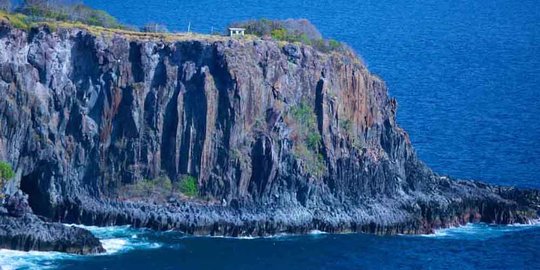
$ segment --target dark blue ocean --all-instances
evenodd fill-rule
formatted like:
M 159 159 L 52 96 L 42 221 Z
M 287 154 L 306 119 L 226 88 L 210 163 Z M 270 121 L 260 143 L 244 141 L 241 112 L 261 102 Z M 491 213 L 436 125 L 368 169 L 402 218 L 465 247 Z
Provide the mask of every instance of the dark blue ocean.
M 398 99 L 398 122 L 407 130 L 420 157 L 437 172 L 463 178 L 476 179 L 499 184 L 540 188 L 540 2 L 536 0 L 408 0 L 321 0 L 317 1 L 197 0 L 128 0 L 85 0 L 88 5 L 108 11 L 125 23 L 138 27 L 150 21 L 165 24 L 171 31 L 185 31 L 190 23 L 192 31 L 203 32 L 225 28 L 229 21 L 257 18 L 307 18 L 317 26 L 325 37 L 344 41 L 353 47 L 367 64 L 368 68 L 386 81 L 391 95 Z M 0 251 L 0 266 L 11 269 L 328 269 L 540 269 L 540 225 L 502 227 L 479 224 L 441 231 L 432 236 L 404 236 L 382 237 L 356 234 L 336 235 L 315 233 L 307 236 L 284 236 L 261 239 L 241 239 L 185 237 L 177 233 L 160 233 L 123 227 L 111 228 L 91 228 L 102 240 L 109 251 L 108 255 L 92 256 L 75 256 L 53 253 Z

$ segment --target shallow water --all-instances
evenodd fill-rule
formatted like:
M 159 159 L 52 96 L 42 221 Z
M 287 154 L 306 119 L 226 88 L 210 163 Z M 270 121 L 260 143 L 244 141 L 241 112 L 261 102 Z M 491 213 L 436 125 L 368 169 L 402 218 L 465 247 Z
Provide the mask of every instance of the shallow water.
M 380 75 L 388 84 L 391 93 L 399 102 L 398 121 L 408 132 L 421 158 L 438 172 L 464 178 L 479 179 L 494 183 L 540 188 L 540 146 L 540 6 L 537 0 L 457 0 L 451 1 L 347 0 L 295 1 L 230 0 L 226 1 L 197 0 L 125 1 L 85 0 L 88 4 L 108 11 L 126 23 L 139 26 L 150 21 L 166 24 L 170 30 L 185 30 L 190 21 L 193 31 L 209 32 L 211 28 L 222 29 L 232 20 L 264 17 L 271 18 L 305 17 L 314 22 L 325 36 L 347 42 L 363 57 L 370 70 Z M 540 226 L 493 226 L 479 224 L 438 231 L 435 235 L 382 237 L 358 234 L 338 235 L 313 233 L 309 235 L 258 239 L 243 239 L 188 237 L 178 233 L 160 233 L 123 227 L 92 229 L 102 240 L 109 253 L 96 256 L 76 256 L 54 253 L 0 251 L 0 265 L 7 269 L 293 269 L 540 269 Z

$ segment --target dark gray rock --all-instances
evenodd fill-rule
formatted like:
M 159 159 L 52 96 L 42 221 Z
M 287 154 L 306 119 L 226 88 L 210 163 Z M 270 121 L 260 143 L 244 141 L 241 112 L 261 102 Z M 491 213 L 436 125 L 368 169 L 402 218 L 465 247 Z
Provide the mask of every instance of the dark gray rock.
M 57 251 L 78 254 L 92 254 L 105 252 L 99 240 L 88 231 L 84 229 L 76 227 L 70 227 L 56 223 L 46 223 L 42 221 L 35 216 L 27 213 L 20 217 L 13 217 L 4 215 L 0 216 L 0 248 L 19 250 L 26 251 L 32 250 L 49 251 Z
M 4 200 L 6 201 L 4 205 L 5 209 L 7 210 L 7 214 L 14 217 L 21 217 L 25 214 L 30 213 L 28 214 L 32 214 L 32 210 L 29 205 L 28 202 L 28 196 L 24 194 L 23 193 L 21 190 L 18 191 L 12 195 L 8 195 L 6 199 Z
M 54 34 L 39 28 L 27 33 L 2 24 L 0 39 L 0 158 L 9 161 L 21 175 L 20 187 L 28 196 L 33 213 L 58 221 L 97 225 L 116 225 L 125 224 L 162 230 L 175 229 L 198 234 L 233 235 L 263 235 L 283 232 L 304 233 L 314 229 L 333 232 L 359 231 L 382 234 L 405 233 L 428 233 L 437 228 L 459 225 L 467 222 L 524 223 L 538 217 L 538 191 L 500 188 L 471 181 L 460 181 L 437 175 L 418 159 L 406 132 L 396 124 L 397 102 L 388 96 L 384 82 L 370 73 L 352 52 L 321 53 L 306 45 L 284 45 L 270 41 L 233 40 L 223 37 L 170 41 L 114 35 L 96 35 L 80 29 L 60 29 Z M 197 176 L 200 198 L 158 206 L 149 198 L 143 202 L 117 201 L 119 187 L 145 179 L 152 179 L 163 173 L 175 181 L 185 174 Z

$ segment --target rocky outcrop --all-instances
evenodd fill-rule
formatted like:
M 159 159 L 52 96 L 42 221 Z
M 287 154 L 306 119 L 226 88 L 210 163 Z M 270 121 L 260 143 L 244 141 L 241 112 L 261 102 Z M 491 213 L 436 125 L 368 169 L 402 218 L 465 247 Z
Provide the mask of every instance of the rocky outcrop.
M 105 251 L 100 242 L 90 231 L 76 227 L 70 227 L 57 223 L 47 223 L 42 221 L 35 216 L 30 214 L 26 214 L 18 218 L 6 216 L 0 216 L 0 248 L 27 251 L 31 250 L 50 251 L 57 251 L 78 254 L 91 254 L 100 253 Z
M 28 251 L 30 250 L 53 251 L 57 251 L 78 254 L 91 254 L 100 253 L 105 251 L 99 240 L 88 231 L 82 228 L 66 226 L 58 223 L 48 223 L 44 222 L 34 215 L 28 205 L 27 198 L 19 191 L 7 198 L 5 204 L 6 208 L 0 207 L 0 248 Z
M 21 190 L 28 194 L 32 211 L 51 220 L 95 225 L 130 225 L 160 229 L 176 229 L 197 234 L 234 235 L 264 235 L 284 232 L 301 233 L 315 229 L 334 232 L 358 231 L 382 234 L 405 233 L 430 233 L 436 228 L 459 225 L 467 222 L 524 223 L 537 217 L 539 195 L 537 191 L 518 190 L 512 191 L 471 181 L 458 181 L 437 175 L 418 160 L 407 134 L 396 123 L 397 102 L 389 97 L 384 82 L 369 72 L 351 51 L 322 53 L 308 46 L 262 40 L 215 38 L 183 38 L 163 40 L 143 40 L 120 34 L 95 34 L 79 29 L 60 29 L 53 33 L 46 27 L 25 32 L 3 25 L 0 29 L 0 158 L 8 161 L 16 167 Z M 176 181 L 184 174 L 198 178 L 199 198 L 166 205 L 157 205 L 150 202 L 118 201 L 118 190 L 125 185 L 156 177 L 163 174 Z

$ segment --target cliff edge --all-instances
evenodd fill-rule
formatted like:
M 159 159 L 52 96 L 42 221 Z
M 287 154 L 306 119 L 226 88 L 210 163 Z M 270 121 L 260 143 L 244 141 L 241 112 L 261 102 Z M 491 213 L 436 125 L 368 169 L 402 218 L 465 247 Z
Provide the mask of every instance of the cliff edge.
M 15 185 L 29 195 L 29 203 L 34 212 L 55 221 L 91 225 L 130 225 L 164 230 L 175 229 L 189 233 L 233 236 L 307 232 L 313 230 L 332 232 L 367 232 L 380 234 L 431 233 L 434 229 L 474 222 L 507 224 L 528 222 L 539 217 L 540 191 L 500 187 L 439 176 L 418 160 L 406 132 L 396 124 L 397 101 L 389 97 L 384 82 L 369 72 L 351 51 L 322 53 L 309 46 L 256 39 L 188 38 L 181 40 L 135 38 L 125 34 L 97 34 L 78 28 L 61 28 L 54 32 L 45 27 L 25 32 L 3 24 L 0 28 L 0 158 L 13 164 L 17 174 Z M 125 197 L 124 189 L 147 179 L 168 178 L 175 183 L 187 175 L 196 179 L 197 198 L 170 195 L 165 201 Z

